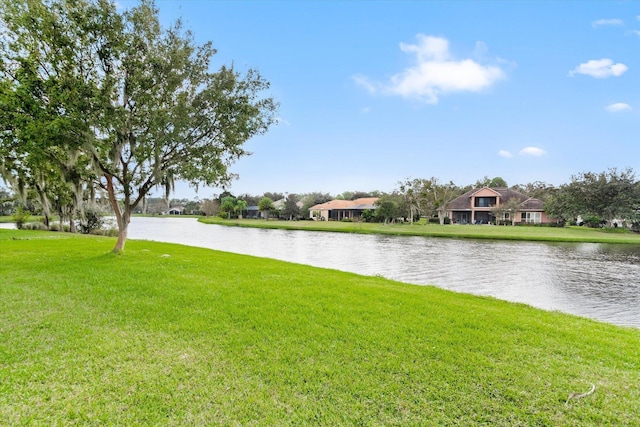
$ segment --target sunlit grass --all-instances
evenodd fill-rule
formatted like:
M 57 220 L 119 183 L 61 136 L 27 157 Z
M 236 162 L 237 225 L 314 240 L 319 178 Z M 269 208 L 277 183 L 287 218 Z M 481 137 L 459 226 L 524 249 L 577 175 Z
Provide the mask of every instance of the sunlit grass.
M 640 331 L 491 299 L 329 270 L 190 247 L 142 241 L 130 241 L 123 256 L 109 253 L 115 241 L 110 238 L 0 229 L 0 425 L 212 425 L 640 425 Z M 566 402 L 570 393 L 588 391 L 593 383 L 597 389 L 592 395 Z
M 268 228 L 278 228 L 302 230 L 343 232 L 352 233 L 402 235 L 442 237 L 511 240 L 570 242 L 616 243 L 640 244 L 640 235 L 627 230 L 619 229 L 613 232 L 607 229 L 592 229 L 585 227 L 507 226 L 479 225 L 446 225 L 417 223 L 413 224 L 405 223 L 388 224 L 355 222 L 327 221 L 282 221 L 276 220 L 234 219 L 228 220 L 215 217 L 209 217 L 198 220 L 204 223 L 245 227 Z

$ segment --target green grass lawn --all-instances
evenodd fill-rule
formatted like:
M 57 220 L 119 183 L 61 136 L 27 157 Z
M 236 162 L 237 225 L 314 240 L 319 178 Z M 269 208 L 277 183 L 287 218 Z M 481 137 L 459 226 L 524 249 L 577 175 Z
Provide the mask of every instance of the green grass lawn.
M 245 227 L 294 229 L 300 230 L 342 232 L 353 233 L 403 235 L 487 239 L 541 241 L 571 242 L 614 243 L 640 244 L 640 235 L 623 229 L 592 229 L 585 227 L 562 227 L 519 226 L 465 225 L 446 225 L 418 223 L 392 224 L 332 221 L 282 221 L 278 220 L 234 219 L 227 220 L 216 217 L 201 218 L 199 221 L 203 223 Z
M 30 231 L 0 230 L 0 425 L 324 425 L 467 425 L 530 426 L 640 425 L 640 331 L 486 298 L 394 282 L 389 280 L 204 249 L 145 241 L 129 241 L 124 255 L 112 255 L 113 238 Z M 571 393 L 588 391 L 593 383 L 597 389 L 589 396 L 567 400 Z

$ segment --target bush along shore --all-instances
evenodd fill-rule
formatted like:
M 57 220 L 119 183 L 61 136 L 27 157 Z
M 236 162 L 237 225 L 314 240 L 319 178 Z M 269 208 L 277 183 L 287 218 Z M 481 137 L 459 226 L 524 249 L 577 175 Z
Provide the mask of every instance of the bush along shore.
M 109 253 L 115 240 L 109 237 L 0 229 L 0 390 L 0 425 L 58 425 L 81 424 L 140 425 L 612 425 L 640 426 L 640 331 L 492 299 L 330 270 L 204 249 L 146 241 L 130 241 L 124 254 Z
M 359 222 L 325 221 L 291 221 L 247 219 L 224 219 L 217 217 L 201 217 L 199 221 L 206 224 L 214 224 L 232 226 L 262 228 L 273 228 L 299 230 L 340 232 L 351 233 L 396 235 L 459 238 L 534 241 L 565 242 L 640 244 L 640 235 L 623 228 L 611 229 L 602 228 L 598 229 L 577 226 L 555 227 L 526 225 L 522 226 L 466 225 L 447 225 L 416 223 L 400 223 L 390 224 Z

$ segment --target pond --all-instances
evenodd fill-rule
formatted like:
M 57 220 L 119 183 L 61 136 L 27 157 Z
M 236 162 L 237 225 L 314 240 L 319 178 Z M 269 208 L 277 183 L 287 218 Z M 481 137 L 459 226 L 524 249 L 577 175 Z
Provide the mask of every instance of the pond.
M 397 236 L 368 235 L 322 232 L 260 229 L 205 225 L 192 218 L 145 218 L 137 217 L 132 220 L 129 232 L 129 239 L 142 239 L 184 244 L 352 272 L 364 275 L 377 275 L 402 282 L 419 285 L 429 284 L 450 290 L 494 297 L 505 300 L 524 303 L 547 310 L 556 310 L 624 326 L 640 327 L 640 246 L 596 244 L 520 242 Z

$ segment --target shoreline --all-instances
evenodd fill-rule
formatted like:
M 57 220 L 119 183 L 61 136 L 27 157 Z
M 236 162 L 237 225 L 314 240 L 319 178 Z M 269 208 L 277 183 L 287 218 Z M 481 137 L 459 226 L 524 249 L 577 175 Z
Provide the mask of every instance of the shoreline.
M 640 245 L 640 235 L 624 230 L 591 229 L 584 227 L 507 226 L 481 225 L 447 225 L 416 223 L 412 224 L 404 223 L 384 225 L 380 223 L 296 221 L 247 219 L 223 219 L 216 217 L 200 217 L 198 221 L 205 224 L 254 228 L 277 229 L 308 231 L 409 236 L 416 236 L 446 238 L 520 241 L 582 243 L 625 244 Z

